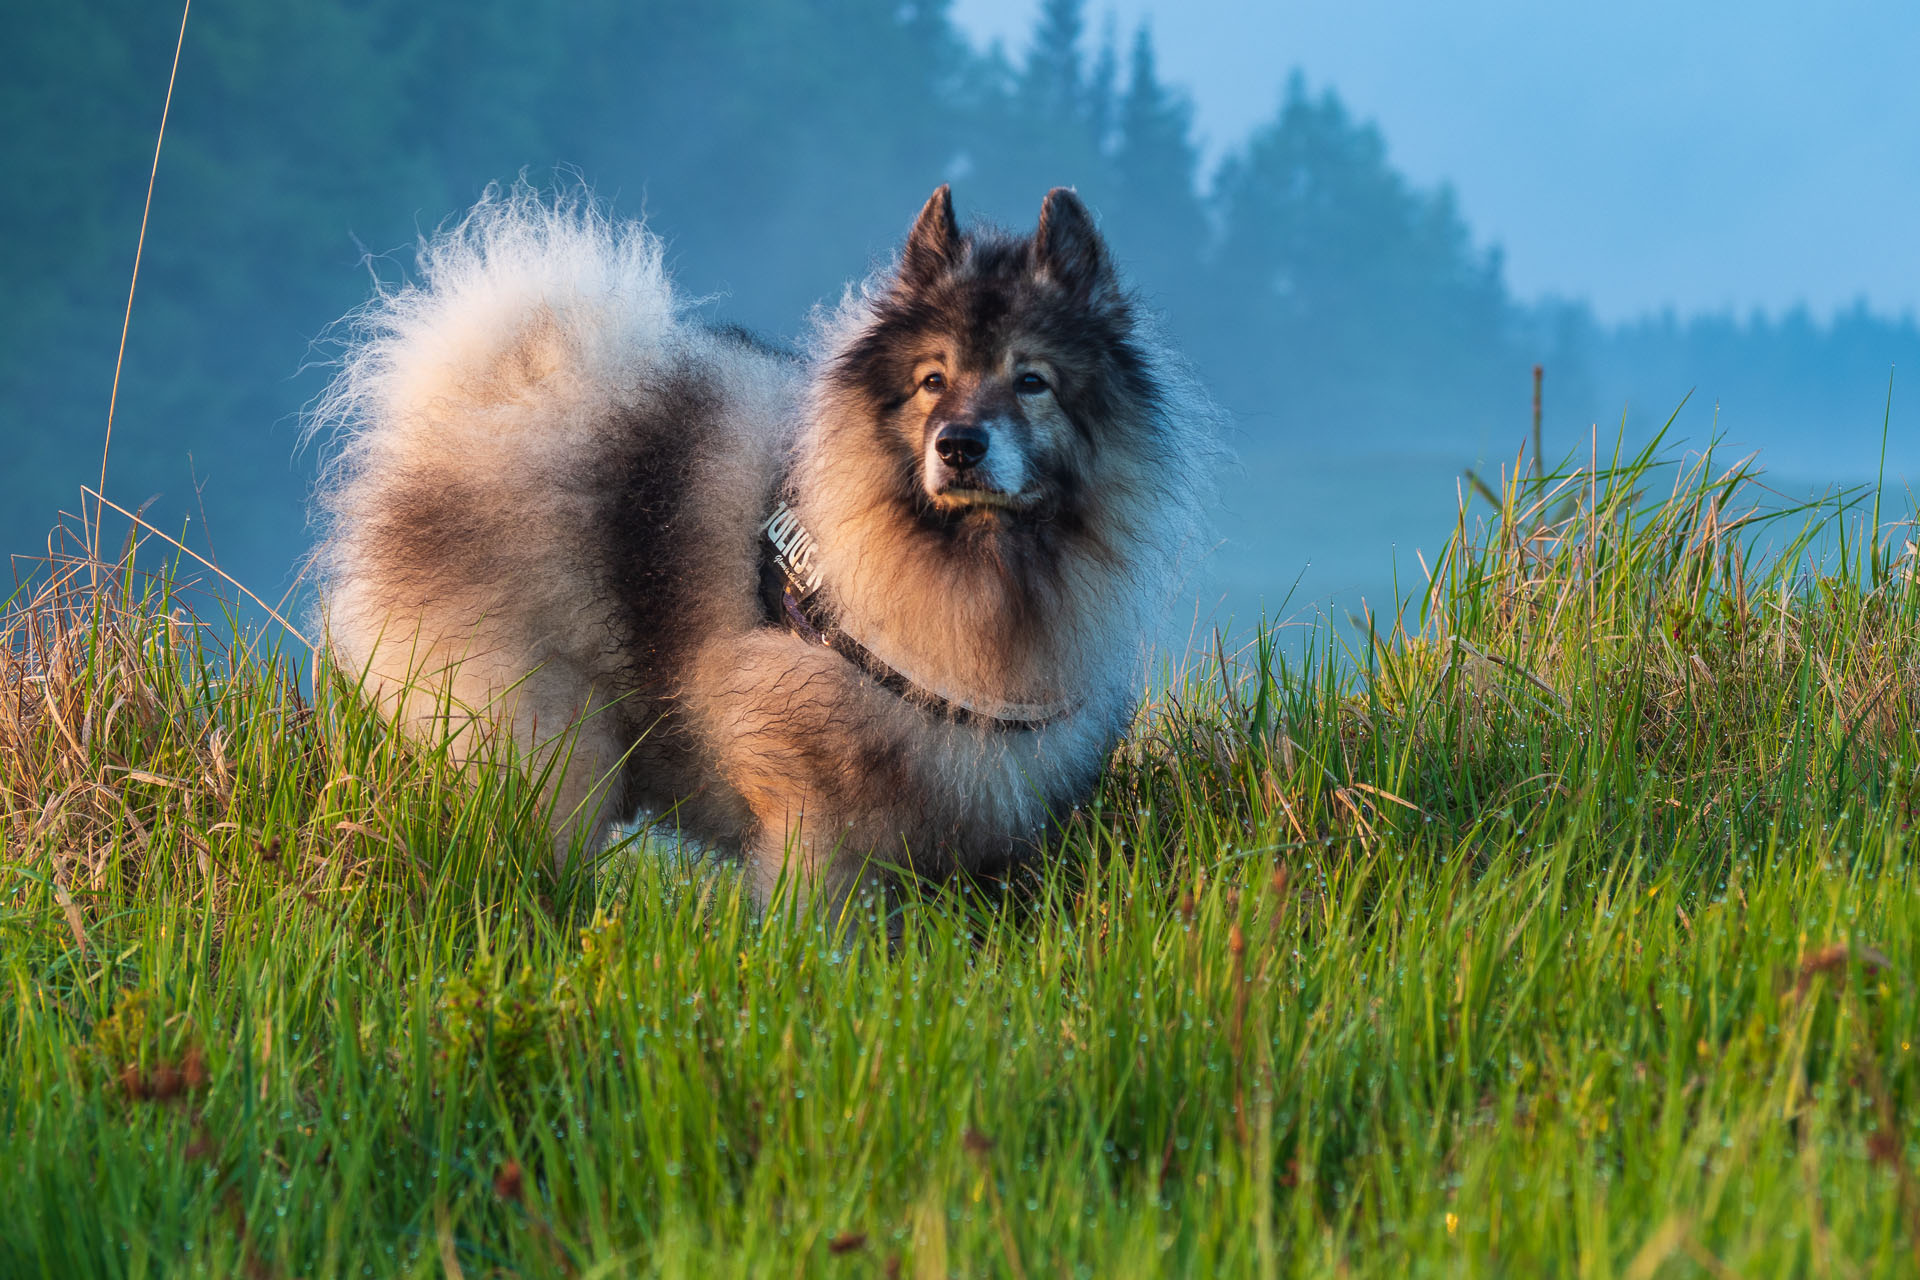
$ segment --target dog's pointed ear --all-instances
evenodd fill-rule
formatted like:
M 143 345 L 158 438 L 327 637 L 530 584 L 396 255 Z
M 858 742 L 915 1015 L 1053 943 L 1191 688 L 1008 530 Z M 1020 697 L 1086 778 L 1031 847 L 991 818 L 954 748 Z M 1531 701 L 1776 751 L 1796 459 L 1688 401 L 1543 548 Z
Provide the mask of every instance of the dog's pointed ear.
M 1044 274 L 1075 295 L 1097 301 L 1106 301 L 1118 296 L 1118 283 L 1105 244 L 1085 205 L 1071 188 L 1057 187 L 1050 191 L 1043 203 L 1034 243 L 1035 263 Z
M 902 255 L 899 272 L 901 282 L 910 286 L 927 284 L 945 274 L 959 263 L 964 248 L 954 214 L 949 185 L 944 184 L 935 190 L 916 219 Z

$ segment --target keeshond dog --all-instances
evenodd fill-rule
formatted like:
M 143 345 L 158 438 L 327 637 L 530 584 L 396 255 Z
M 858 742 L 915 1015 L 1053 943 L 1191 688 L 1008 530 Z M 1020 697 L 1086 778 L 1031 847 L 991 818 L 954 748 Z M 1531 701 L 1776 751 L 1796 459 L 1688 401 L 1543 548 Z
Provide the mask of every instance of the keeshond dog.
M 422 247 L 417 282 L 382 294 L 353 318 L 342 367 L 316 418 L 339 443 L 321 490 L 323 623 L 333 661 L 415 734 L 453 733 L 456 750 L 475 756 L 491 725 L 549 777 L 558 857 L 590 844 L 611 823 L 649 810 L 703 845 L 740 856 L 763 901 L 785 875 L 842 900 L 873 867 L 931 876 L 1001 869 L 1042 849 L 1050 828 L 1088 798 L 1145 689 L 1147 643 L 1195 546 L 1217 433 L 1211 404 L 1126 291 L 1087 207 L 1067 188 L 1049 192 L 1030 236 L 958 225 L 946 186 L 927 201 L 895 262 L 816 317 L 802 353 L 786 353 L 740 330 L 703 323 L 665 277 L 660 242 L 640 225 L 610 221 L 587 197 L 544 200 L 523 186 L 495 194 Z

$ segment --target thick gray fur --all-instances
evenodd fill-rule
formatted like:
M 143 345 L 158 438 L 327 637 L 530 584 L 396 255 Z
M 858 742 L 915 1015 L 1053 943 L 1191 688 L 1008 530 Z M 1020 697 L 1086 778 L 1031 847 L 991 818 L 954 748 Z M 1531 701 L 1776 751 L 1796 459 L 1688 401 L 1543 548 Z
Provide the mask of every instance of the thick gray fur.
M 1089 215 L 1070 191 L 1052 192 L 1033 236 L 959 231 L 944 187 L 923 211 L 898 262 L 819 315 L 799 357 L 697 321 L 664 275 L 660 243 L 639 224 L 610 222 L 586 197 L 548 201 L 519 186 L 495 194 L 421 248 L 417 283 L 382 294 L 352 319 L 344 366 L 314 419 L 337 445 L 320 494 L 325 632 L 332 659 L 415 734 L 454 733 L 457 751 L 476 758 L 487 734 L 503 728 L 536 766 L 566 753 L 552 789 L 557 854 L 640 811 L 662 812 L 697 841 L 742 856 L 763 898 L 785 874 L 839 895 L 874 861 L 933 875 L 1001 866 L 1041 849 L 1050 825 L 1086 798 L 1135 710 L 1150 636 L 1195 549 L 1217 431 L 1213 407 L 1125 296 Z M 1035 732 L 959 724 L 883 688 L 836 653 L 766 623 L 759 592 L 760 532 L 781 485 L 817 541 L 826 587 L 845 628 L 911 678 L 974 705 L 1068 699 L 1075 711 Z M 967 475 L 946 475 L 927 441 L 953 421 L 989 433 L 996 453 Z

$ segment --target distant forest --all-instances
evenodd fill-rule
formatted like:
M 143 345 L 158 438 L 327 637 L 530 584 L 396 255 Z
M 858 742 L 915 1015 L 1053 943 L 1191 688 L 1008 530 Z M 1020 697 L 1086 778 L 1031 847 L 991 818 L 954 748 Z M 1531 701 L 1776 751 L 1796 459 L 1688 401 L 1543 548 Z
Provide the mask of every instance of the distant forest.
M 1327 90 L 1276 72 L 1274 117 L 1203 174 L 1185 99 L 1158 75 L 1151 34 L 1090 25 L 1082 0 L 1045 0 L 1025 58 L 970 47 L 939 0 L 705 0 L 700 5 L 594 0 L 549 7 L 499 0 L 353 0 L 312 6 L 200 0 L 192 14 L 160 170 L 120 394 L 109 493 L 168 528 L 183 528 L 264 594 L 284 588 L 306 542 L 305 501 L 317 458 L 297 449 L 299 408 L 324 384 L 328 325 L 366 297 L 372 278 L 402 279 L 418 235 L 467 206 L 489 181 L 585 179 L 617 213 L 644 216 L 669 241 L 676 277 L 720 317 L 786 337 L 800 332 L 808 309 L 884 259 L 934 185 L 952 180 L 962 212 L 1028 226 L 1050 185 L 1075 185 L 1094 207 L 1140 291 L 1162 312 L 1234 416 L 1244 475 L 1327 450 L 1509 457 L 1523 434 L 1530 366 L 1547 367 L 1549 436 L 1567 446 L 1619 426 L 1644 437 L 1695 387 L 1690 436 L 1702 438 L 1717 400 L 1724 431 L 1811 475 L 1871 475 L 1891 364 L 1920 368 L 1920 334 L 1910 316 L 1658 317 L 1620 327 L 1601 326 L 1577 301 L 1521 302 L 1507 292 L 1499 251 L 1465 226 L 1449 189 L 1419 190 L 1393 169 L 1384 137 Z M 5 342 L 0 342 L 0 550 L 31 554 L 95 472 L 141 209 L 179 10 L 151 0 L 85 0 L 19 10 L 11 19 L 0 94 Z

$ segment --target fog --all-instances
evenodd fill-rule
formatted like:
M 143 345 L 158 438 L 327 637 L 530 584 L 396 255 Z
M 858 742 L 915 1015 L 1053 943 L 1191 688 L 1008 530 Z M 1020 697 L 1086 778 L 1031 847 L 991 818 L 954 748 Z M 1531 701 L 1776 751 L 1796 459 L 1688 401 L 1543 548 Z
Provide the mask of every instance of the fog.
M 1283 68 L 1298 65 L 1383 129 L 1394 166 L 1419 185 L 1453 184 L 1467 223 L 1503 246 L 1506 279 L 1517 297 L 1577 296 L 1608 322 L 1631 321 L 1651 311 L 1786 310 L 1804 304 L 1822 318 L 1861 299 L 1887 313 L 1920 307 L 1920 239 L 1911 229 L 1920 198 L 1920 75 L 1920 8 L 1903 0 L 1753 0 L 1741 5 L 1624 0 L 1602 5 L 1542 5 L 1530 0 L 1479 0 L 1442 6 L 1414 0 L 1121 0 L 1088 11 L 1096 32 L 1110 13 L 1121 36 L 1150 23 L 1164 76 L 1189 91 L 1204 161 L 1215 162 L 1274 113 Z M 972 38 L 1024 51 L 1033 22 L 1034 0 L 955 0 L 954 18 Z
M 199 0 L 186 33 L 131 318 L 106 489 L 270 599 L 296 587 L 309 539 L 305 505 L 320 450 L 299 447 L 301 407 L 325 384 L 329 327 L 381 282 L 405 278 L 416 239 L 497 181 L 588 182 L 616 213 L 644 217 L 669 241 L 676 278 L 716 317 L 791 339 L 812 307 L 885 259 L 930 189 L 951 180 L 963 214 L 1028 226 L 1051 185 L 1079 188 L 1143 296 L 1163 313 L 1236 424 L 1198 617 L 1339 617 L 1411 587 L 1452 528 L 1462 467 L 1495 473 L 1526 438 L 1532 366 L 1544 366 L 1549 454 L 1648 438 L 1683 402 L 1674 437 L 1760 450 L 1789 491 L 1874 478 L 1886 424 L 1893 480 L 1920 472 L 1906 371 L 1920 366 L 1913 209 L 1915 80 L 1904 74 L 1917 26 L 1902 16 L 1842 40 L 1734 10 L 1661 20 L 1646 5 L 1551 20 L 1505 47 L 1494 36 L 1522 22 L 1511 3 L 1467 5 L 1451 43 L 1427 9 L 1390 39 L 1345 31 L 1331 6 L 1125 5 L 1119 14 L 1071 3 L 721 0 L 695 7 L 590 1 L 537 11 L 501 0 L 293 7 Z M 6 341 L 0 344 L 0 547 L 30 557 L 98 472 L 119 336 L 179 13 L 122 0 L 27 10 L 12 19 L 0 99 Z M 1604 84 L 1632 89 L 1631 110 L 1609 108 Z

